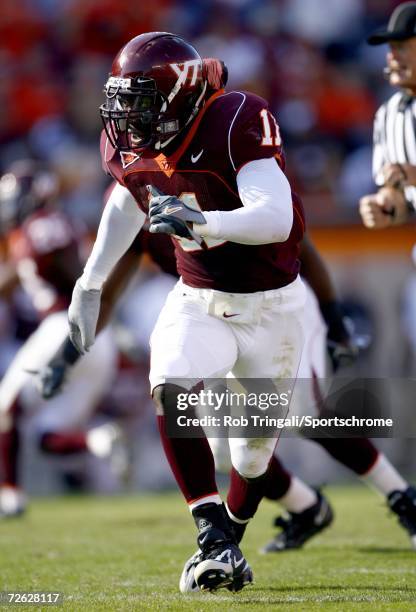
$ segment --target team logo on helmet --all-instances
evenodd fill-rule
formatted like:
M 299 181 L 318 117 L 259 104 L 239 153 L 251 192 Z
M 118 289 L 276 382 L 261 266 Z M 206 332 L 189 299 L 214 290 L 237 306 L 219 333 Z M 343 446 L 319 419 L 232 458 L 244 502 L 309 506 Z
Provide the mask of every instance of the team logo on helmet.
M 152 32 L 135 37 L 124 46 L 114 60 L 110 74 L 105 86 L 106 101 L 100 108 L 100 112 L 108 138 L 112 146 L 120 151 L 139 154 L 146 150 L 161 151 L 192 121 L 202 106 L 207 88 L 207 82 L 203 72 L 202 59 L 192 45 L 175 35 L 163 32 Z M 133 163 L 132 157 L 125 157 L 123 161 L 128 164 Z

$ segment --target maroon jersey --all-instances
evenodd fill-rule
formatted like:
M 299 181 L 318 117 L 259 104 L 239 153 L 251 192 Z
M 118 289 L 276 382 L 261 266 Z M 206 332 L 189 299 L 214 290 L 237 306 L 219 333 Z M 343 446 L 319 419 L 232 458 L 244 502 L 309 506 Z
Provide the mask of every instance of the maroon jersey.
M 79 232 L 65 214 L 57 210 L 51 211 L 45 209 L 36 212 L 26 219 L 20 227 L 12 231 L 8 238 L 10 257 L 15 264 L 22 285 L 31 298 L 35 307 L 42 316 L 68 307 L 71 299 L 72 290 L 76 280 L 82 271 L 80 256 L 81 237 Z
M 135 239 L 130 248 L 138 257 L 144 254 L 149 255 L 152 261 L 158 265 L 162 271 L 173 276 L 178 277 L 174 247 L 173 242 L 169 234 L 153 234 L 148 231 L 148 223 L 146 222 L 144 226 Z M 106 205 L 116 184 L 115 182 L 109 186 L 104 195 L 104 206 Z
M 185 139 L 176 151 L 168 157 L 162 154 L 153 158 L 141 157 L 133 153 L 119 152 L 113 149 L 105 134 L 102 135 L 101 148 L 104 169 L 129 190 L 142 209 L 147 212 L 149 194 L 145 186 L 151 184 L 166 194 L 177 196 L 196 209 L 204 211 L 215 210 L 227 211 L 242 207 L 238 192 L 236 177 L 241 167 L 252 160 L 274 157 L 283 170 L 284 164 L 279 129 L 264 100 L 252 94 L 240 92 L 225 93 L 222 89 L 210 98 L 198 115 Z M 238 293 L 248 293 L 273 289 L 287 285 L 295 279 L 299 271 L 298 246 L 304 231 L 304 218 L 300 201 L 294 195 L 293 199 L 294 215 L 293 226 L 288 240 L 283 243 L 260 245 L 246 245 L 210 238 L 206 239 L 209 249 L 203 250 L 192 240 L 174 237 L 177 268 L 185 283 L 191 286 Z
M 160 267 L 162 271 L 173 276 L 178 277 L 174 247 L 170 236 L 166 234 L 153 234 L 143 228 L 132 244 L 131 248 L 137 255 L 148 254 L 154 263 L 155 263 Z

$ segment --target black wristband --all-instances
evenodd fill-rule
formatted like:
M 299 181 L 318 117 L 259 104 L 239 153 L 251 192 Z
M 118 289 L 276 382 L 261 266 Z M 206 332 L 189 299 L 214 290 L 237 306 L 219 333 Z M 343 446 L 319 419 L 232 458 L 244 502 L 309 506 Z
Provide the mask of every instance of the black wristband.
M 335 320 L 339 320 L 343 318 L 343 314 L 340 303 L 336 300 L 330 300 L 332 301 L 323 302 L 319 304 L 322 315 L 325 321 L 329 325 Z
M 348 341 L 349 335 L 350 335 L 345 323 L 343 308 L 339 302 L 335 300 L 331 301 L 320 303 L 320 309 L 328 329 L 327 333 L 329 339 L 335 342 L 342 343 Z
M 74 346 L 71 341 L 69 337 L 67 337 L 62 346 L 62 354 L 64 361 L 70 365 L 74 365 L 81 356 L 81 355 Z

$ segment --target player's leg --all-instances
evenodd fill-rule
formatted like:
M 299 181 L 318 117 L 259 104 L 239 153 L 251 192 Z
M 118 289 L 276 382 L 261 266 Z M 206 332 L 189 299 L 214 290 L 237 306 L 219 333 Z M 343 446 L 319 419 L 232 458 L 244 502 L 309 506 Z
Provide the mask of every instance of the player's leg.
M 314 438 L 314 441 L 324 448 L 335 460 L 351 470 L 368 485 L 375 489 L 386 498 L 387 505 L 398 517 L 400 523 L 410 536 L 412 547 L 416 549 L 416 488 L 412 486 L 401 475 L 384 454 L 378 451 L 373 442 L 366 438 L 330 438 Z
M 66 316 L 62 313 L 56 313 L 46 318 L 18 351 L 0 383 L 0 433 L 1 463 L 0 469 L 3 473 L 0 497 L 1 515 L 16 515 L 21 513 L 26 503 L 23 492 L 18 485 L 19 431 L 19 421 L 21 417 L 21 393 L 27 383 L 33 379 L 29 371 L 36 370 L 47 362 L 63 340 L 67 332 Z
M 10 407 L 17 398 L 25 385 L 32 377 L 31 373 L 38 370 L 45 365 L 56 351 L 67 335 L 68 327 L 66 311 L 52 314 L 45 318 L 36 330 L 28 339 L 16 354 L 0 383 L 0 424 L 2 415 L 6 414 Z
M 285 509 L 287 515 L 276 517 L 274 524 L 280 528 L 279 532 L 266 546 L 262 548 L 262 552 L 277 552 L 300 547 L 313 536 L 329 526 L 333 518 L 333 512 L 327 499 L 321 492 L 309 486 L 299 478 L 288 471 L 278 457 L 274 455 L 271 460 L 264 484 L 264 498 L 277 503 Z M 216 470 L 223 473 L 228 473 L 231 469 L 231 464 L 228 440 L 223 438 L 210 438 L 209 442 L 215 459 Z M 246 523 L 234 523 L 233 527 L 238 541 L 241 541 L 246 527 Z M 241 486 L 241 481 L 236 484 Z M 249 517 L 252 512 L 248 512 Z
M 234 364 L 237 357 L 237 348 L 235 340 L 226 323 L 206 314 L 206 305 L 195 297 L 191 299 L 182 293 L 179 285 L 169 297 L 157 323 L 151 339 L 151 385 L 157 413 L 160 435 L 168 462 L 192 514 L 198 530 L 198 546 L 201 551 L 195 571 L 195 579 L 199 588 L 212 590 L 221 587 L 236 588 L 236 581 L 245 574 L 247 581 L 251 580 L 251 571 L 236 543 L 216 485 L 214 460 L 203 430 L 199 430 L 199 437 L 187 438 L 175 438 L 168 435 L 166 419 L 177 412 L 178 394 L 188 392 L 195 382 L 205 379 L 225 376 Z M 192 416 L 188 408 L 186 416 Z
M 311 439 L 321 446 L 337 461 L 351 470 L 367 484 L 373 487 L 386 498 L 387 505 L 398 516 L 400 524 L 405 528 L 411 539 L 412 546 L 416 548 L 416 489 L 410 485 L 399 473 L 386 456 L 378 451 L 373 442 L 366 438 L 342 438 L 320 437 Z M 319 325 L 320 314 L 316 301 L 311 299 L 307 310 L 309 318 L 308 325 L 309 329 L 314 327 L 316 332 L 310 342 L 306 357 L 314 377 L 314 385 L 310 389 L 310 397 L 306 403 L 306 407 L 315 407 L 317 413 L 325 406 L 322 384 L 326 373 L 325 354 L 326 337 L 323 327 Z
M 315 519 L 323 515 L 322 508 L 323 503 L 329 509 L 323 518 L 328 521 L 330 514 L 332 518 L 332 512 L 327 501 L 324 496 L 287 470 L 280 459 L 275 454 L 271 459 L 264 485 L 264 497 L 279 504 L 295 521 L 299 517 L 299 523 L 304 523 L 309 516 L 314 517 L 309 521 L 311 530 L 318 526 L 322 528 L 324 521 Z M 228 440 L 224 438 L 209 438 L 209 442 L 215 461 L 216 471 L 227 475 L 232 469 Z M 275 550 L 300 547 L 301 543 L 294 537 L 293 531 L 289 525 L 288 530 L 283 532 L 276 537 Z M 235 525 L 235 530 L 238 541 L 242 539 L 246 526 L 242 523 Z M 304 534 L 302 533 L 300 538 L 304 544 Z
M 20 486 L 19 475 L 19 448 L 20 442 L 19 419 L 21 410 L 18 401 L 15 401 L 11 407 L 7 414 L 7 421 L 3 419 L 3 427 L 0 431 L 0 517 L 9 517 L 21 515 L 24 511 L 26 507 L 26 498 Z
M 275 537 L 260 550 L 265 553 L 276 552 L 298 548 L 304 545 L 307 541 L 330 525 L 333 519 L 333 511 L 326 497 L 319 491 L 312 488 L 297 477 L 288 472 L 275 455 L 271 462 L 266 481 L 264 497 L 277 502 L 286 509 L 286 516 L 277 516 L 273 524 L 280 529 Z
M 86 451 L 90 452 L 100 457 L 108 456 L 119 437 L 117 427 L 110 423 L 88 429 L 88 424 L 98 404 L 110 388 L 116 374 L 116 364 L 117 350 L 110 330 L 104 330 L 98 337 L 96 342 L 89 352 L 71 370 L 66 383 L 61 393 L 47 401 L 39 401 L 37 408 L 38 413 L 34 420 L 40 449 L 44 452 L 53 455 L 69 455 Z M 26 402 L 30 402 L 30 390 L 25 390 L 23 397 Z
M 242 327 L 234 326 L 235 333 L 239 343 L 239 359 L 233 370 L 233 375 L 239 379 L 257 378 L 263 380 L 264 391 L 274 391 L 278 390 L 287 392 L 297 374 L 303 347 L 303 334 L 301 322 L 304 300 L 304 287 L 300 279 L 288 287 L 282 289 L 278 299 L 266 300 L 262 307 L 261 323 L 255 327 L 251 336 Z M 251 438 L 238 438 L 230 437 L 229 443 L 232 463 L 231 482 L 227 500 L 227 505 L 230 516 L 237 523 L 242 524 L 247 523 L 254 514 L 264 494 L 270 463 L 279 436 L 276 429 L 269 437 Z
M 277 460 L 273 458 L 265 496 L 270 499 L 275 500 L 286 509 L 287 513 L 285 517 L 277 516 L 274 525 L 280 529 L 273 539 L 263 547 L 262 552 L 277 552 L 300 547 L 310 539 L 330 525 L 333 519 L 333 512 L 328 500 L 322 493 L 310 487 L 295 476 L 291 476 Z M 290 414 L 305 413 L 309 414 L 311 408 L 315 409 L 315 401 L 311 379 L 313 363 L 320 377 L 325 377 L 327 369 L 326 340 L 326 327 L 319 310 L 319 306 L 315 296 L 309 286 L 306 285 L 306 301 L 302 320 L 304 340 L 304 346 L 298 372 L 298 378 L 292 397 L 290 408 Z
M 264 483 L 264 497 L 272 501 L 276 501 L 287 510 L 289 518 L 278 517 L 280 532 L 261 552 L 276 552 L 300 547 L 308 539 L 323 529 L 332 519 L 332 511 L 326 499 L 317 491 L 310 487 L 288 471 L 277 457 L 273 455 Z M 224 438 L 210 438 L 209 442 L 214 456 L 216 468 L 219 472 L 228 473 L 231 468 L 231 464 L 228 440 Z M 195 567 L 199 564 L 200 552 L 199 550 L 185 562 L 180 581 L 180 589 L 182 593 L 198 591 L 194 576 Z M 237 542 L 240 543 L 244 535 L 247 523 L 242 521 L 237 523 L 229 517 Z M 241 486 L 241 480 L 236 485 Z

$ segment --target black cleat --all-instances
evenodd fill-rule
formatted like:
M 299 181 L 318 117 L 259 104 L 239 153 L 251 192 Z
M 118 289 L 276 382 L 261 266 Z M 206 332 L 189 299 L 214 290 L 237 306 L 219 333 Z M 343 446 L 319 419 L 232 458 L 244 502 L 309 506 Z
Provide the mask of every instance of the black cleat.
M 214 591 L 220 588 L 227 588 L 232 591 L 238 591 L 251 582 L 252 582 L 252 572 L 245 558 L 237 545 L 225 540 L 221 541 L 217 539 L 207 550 L 202 552 L 200 559 L 194 569 L 194 578 L 196 583 L 200 590 L 205 590 Z
M 409 534 L 412 548 L 416 550 L 416 487 L 410 486 L 404 491 L 393 491 L 388 497 L 388 504 L 390 508 L 398 517 L 399 522 L 401 525 L 407 532 Z
M 232 591 L 239 591 L 253 580 L 251 570 L 236 542 L 234 534 L 230 527 L 227 514 L 223 505 L 210 503 L 199 506 L 193 510 L 193 516 L 199 531 L 198 540 L 199 550 L 186 562 L 180 581 L 180 592 L 189 592 L 197 589 L 212 591 L 222 588 L 227 588 Z
M 198 592 L 200 589 L 195 578 L 195 569 L 204 559 L 201 549 L 198 549 L 185 563 L 180 579 L 179 586 L 181 593 Z M 229 590 L 233 592 L 237 592 L 253 581 L 253 575 L 251 569 L 247 564 L 242 572 L 235 575 L 231 583 L 224 585 Z M 246 524 L 239 524 L 232 520 L 227 515 L 228 521 L 228 526 L 231 531 L 231 539 L 234 543 L 239 544 L 242 538 L 246 528 Z
M 198 592 L 200 589 L 195 579 L 195 569 L 197 566 L 203 559 L 201 550 L 198 549 L 187 561 L 184 566 L 180 579 L 179 586 L 181 593 Z M 253 581 L 253 575 L 250 567 L 247 565 L 246 569 L 240 574 L 235 576 L 230 584 L 225 585 L 227 589 L 233 592 L 237 592 Z
M 318 501 L 312 506 L 300 513 L 288 513 L 288 519 L 280 516 L 275 519 L 274 525 L 282 530 L 267 544 L 259 551 L 262 553 L 281 552 L 287 550 L 300 548 L 311 538 L 329 526 L 333 520 L 333 511 L 326 498 L 318 491 Z
M 195 568 L 202 560 L 202 553 L 199 548 L 185 563 L 180 579 L 179 584 L 180 593 L 198 592 L 199 588 L 196 582 L 194 572 Z

